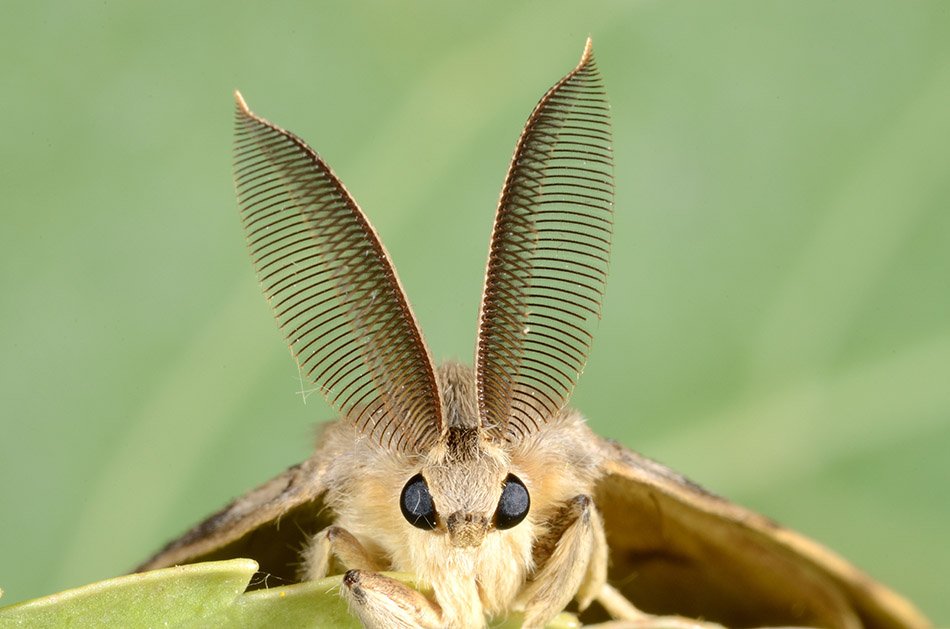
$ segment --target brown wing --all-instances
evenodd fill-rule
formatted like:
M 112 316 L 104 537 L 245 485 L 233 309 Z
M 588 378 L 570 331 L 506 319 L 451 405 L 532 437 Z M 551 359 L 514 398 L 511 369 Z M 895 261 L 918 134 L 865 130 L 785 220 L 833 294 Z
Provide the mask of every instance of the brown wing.
M 289 581 L 295 581 L 300 552 L 308 537 L 330 524 L 331 513 L 323 507 L 322 498 L 324 488 L 320 478 L 320 468 L 315 457 L 295 466 L 228 505 L 171 543 L 134 571 L 138 572 L 196 562 L 249 556 L 259 562 L 261 572 Z
M 579 65 L 546 93 L 529 117 L 515 150 L 496 213 L 480 313 L 475 364 L 481 426 L 498 440 L 518 440 L 538 429 L 565 405 L 587 358 L 594 327 L 600 315 L 610 245 L 613 204 L 612 153 L 608 103 L 588 41 Z
M 663 466 L 610 441 L 597 437 L 607 459 L 604 475 L 596 486 L 595 501 L 604 518 L 611 559 L 610 579 L 639 609 L 658 614 L 676 614 L 706 619 L 732 627 L 803 626 L 842 628 L 921 628 L 933 626 L 913 605 L 816 542 L 711 493 Z
M 260 283 L 304 377 L 318 387 L 331 405 L 383 448 L 416 452 L 425 451 L 441 431 L 441 404 L 431 357 L 388 255 L 374 229 L 347 190 L 324 161 L 298 137 L 252 113 L 239 94 L 235 120 L 235 183 L 248 245 Z

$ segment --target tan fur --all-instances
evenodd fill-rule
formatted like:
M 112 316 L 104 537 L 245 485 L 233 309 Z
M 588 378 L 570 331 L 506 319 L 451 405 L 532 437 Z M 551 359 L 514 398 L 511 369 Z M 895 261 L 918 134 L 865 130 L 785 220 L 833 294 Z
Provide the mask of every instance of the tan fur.
M 594 534 L 590 518 L 572 527 L 547 567 L 534 565 L 535 542 L 549 531 L 557 514 L 576 496 L 589 496 L 601 461 L 596 450 L 585 445 L 593 443 L 579 413 L 566 409 L 536 433 L 513 446 L 491 443 L 480 431 L 471 443 L 452 446 L 452 428 L 477 426 L 473 370 L 450 362 L 438 370 L 448 427 L 439 442 L 424 456 L 408 456 L 381 449 L 342 421 L 328 430 L 317 456 L 330 462 L 326 471 L 327 503 L 337 515 L 337 525 L 350 532 L 381 566 L 417 574 L 431 584 L 443 626 L 480 628 L 485 625 L 485 615 L 499 616 L 512 610 L 529 581 L 532 592 L 544 592 L 526 602 L 538 627 L 558 613 L 573 596 L 585 572 L 594 538 L 604 539 L 602 531 Z M 399 510 L 398 498 L 408 478 L 421 471 L 428 483 L 440 521 L 435 531 L 421 530 L 408 523 Z M 528 489 L 532 504 L 527 520 L 508 530 L 497 530 L 490 524 L 500 499 L 503 483 L 509 472 L 519 477 Z M 463 544 L 457 539 L 463 532 L 449 532 L 448 519 L 458 512 L 480 517 L 488 525 L 478 533 L 468 532 Z M 321 576 L 320 551 L 311 561 L 308 577 Z M 600 573 L 591 582 L 604 583 L 606 562 L 597 562 Z M 326 538 L 318 536 L 315 547 Z M 560 593 L 552 598 L 551 589 Z

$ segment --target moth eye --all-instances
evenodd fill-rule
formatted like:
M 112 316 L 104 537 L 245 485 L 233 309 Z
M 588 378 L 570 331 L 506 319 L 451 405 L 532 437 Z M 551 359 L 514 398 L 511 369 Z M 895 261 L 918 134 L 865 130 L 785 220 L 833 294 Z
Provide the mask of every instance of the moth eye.
M 495 528 L 500 529 L 510 529 L 525 519 L 530 507 L 530 499 L 527 489 L 520 479 L 510 473 L 506 478 L 495 516 Z
M 401 493 L 400 500 L 400 507 L 403 515 L 410 524 L 420 529 L 431 530 L 436 527 L 436 514 L 430 493 L 426 482 L 420 472 L 408 480 Z

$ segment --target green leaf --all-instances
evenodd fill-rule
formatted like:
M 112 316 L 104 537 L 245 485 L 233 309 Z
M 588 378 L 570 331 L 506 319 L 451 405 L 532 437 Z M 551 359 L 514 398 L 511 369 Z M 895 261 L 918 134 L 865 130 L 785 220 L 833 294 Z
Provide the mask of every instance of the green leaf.
M 0 627 L 31 626 L 121 626 L 130 628 L 163 626 L 194 627 L 231 626 L 242 627 L 289 626 L 320 628 L 359 628 L 359 624 L 347 611 L 345 603 L 339 595 L 340 576 L 300 584 L 245 593 L 245 589 L 257 570 L 259 564 L 247 558 L 176 567 L 114 578 L 0 609 Z
M 340 594 L 342 574 L 304 583 L 245 592 L 259 565 L 248 558 L 181 566 L 110 579 L 40 598 L 0 608 L 0 628 L 48 626 L 63 627 L 119 626 L 131 629 L 162 626 L 200 629 L 224 626 L 248 629 L 287 626 L 309 629 L 360 629 L 360 622 L 348 612 L 346 603 Z M 548 626 L 553 629 L 564 629 L 580 626 L 575 616 L 563 612 Z M 521 626 L 521 616 L 513 615 L 494 625 L 495 629 L 515 629 Z M 394 578 L 413 587 L 418 587 L 418 580 L 412 575 L 404 573 L 388 573 Z

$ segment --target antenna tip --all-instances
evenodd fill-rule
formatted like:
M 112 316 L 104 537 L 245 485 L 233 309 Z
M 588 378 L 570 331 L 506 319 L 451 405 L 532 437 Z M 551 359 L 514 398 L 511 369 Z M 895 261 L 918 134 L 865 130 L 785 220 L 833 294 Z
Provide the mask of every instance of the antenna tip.
M 249 109 L 242 95 L 239 90 L 235 90 L 234 95 L 237 102 L 238 106 L 243 112 L 248 113 Z
M 592 60 L 592 37 L 588 35 L 585 45 L 581 58 L 576 68 L 577 69 L 581 68 L 587 64 Z

